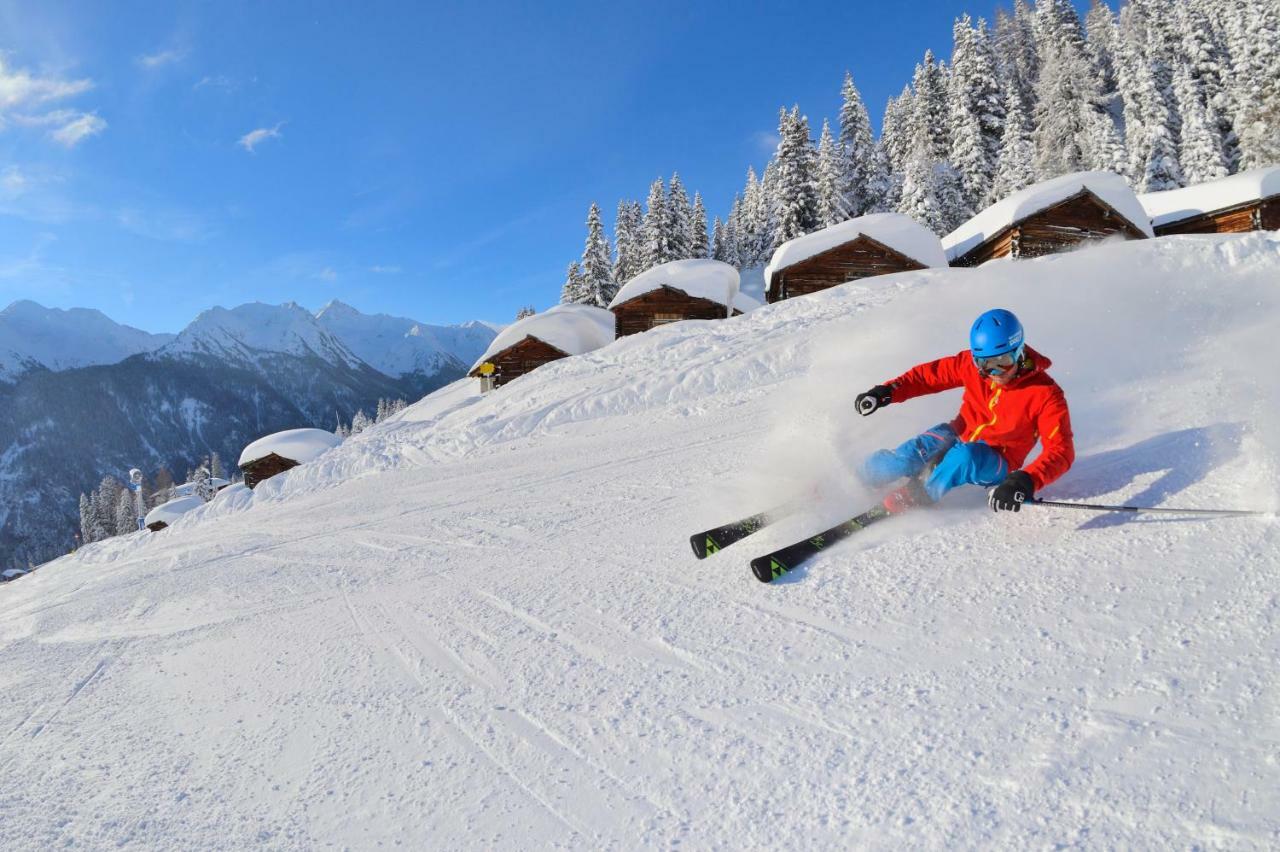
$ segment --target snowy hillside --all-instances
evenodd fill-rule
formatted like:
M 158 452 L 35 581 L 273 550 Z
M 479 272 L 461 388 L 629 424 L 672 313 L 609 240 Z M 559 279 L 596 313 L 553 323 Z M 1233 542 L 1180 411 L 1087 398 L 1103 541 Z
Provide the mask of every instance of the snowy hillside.
M 67 310 L 46 308 L 32 301 L 25 300 L 12 303 L 0 313 L 0 381 L 12 381 L 29 370 L 43 368 L 56 371 L 92 365 L 114 363 L 132 355 L 156 349 L 172 340 L 174 335 L 153 334 L 115 322 L 97 310 L 77 308 Z
M 849 475 L 862 456 L 954 414 L 956 392 L 913 401 L 864 419 L 853 414 L 853 396 L 918 361 L 960 351 L 974 314 L 993 305 L 1016 310 L 1070 399 L 1079 456 L 1073 470 L 1043 495 L 1054 499 L 1278 508 L 1280 236 L 1258 233 L 1109 244 L 1062 256 L 868 279 L 722 321 L 675 323 L 539 369 L 481 398 L 474 380 L 459 381 L 305 465 L 249 491 L 228 492 L 160 532 L 108 540 L 0 588 L 0 846 L 349 847 L 1045 848 L 1273 848 L 1280 843 L 1280 529 L 1274 519 L 1109 516 L 1040 508 L 993 516 L 980 489 L 954 492 L 937 509 L 887 520 L 769 587 L 749 575 L 748 557 L 823 528 L 873 500 Z M 700 563 L 689 553 L 688 534 L 800 494 L 813 495 L 814 509 Z

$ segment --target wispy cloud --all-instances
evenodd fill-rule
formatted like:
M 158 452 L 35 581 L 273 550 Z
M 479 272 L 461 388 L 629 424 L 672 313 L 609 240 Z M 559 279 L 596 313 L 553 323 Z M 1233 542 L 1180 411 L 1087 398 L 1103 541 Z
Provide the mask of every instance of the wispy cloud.
M 193 90 L 214 89 L 226 92 L 232 91 L 238 87 L 237 82 L 229 76 L 222 74 L 205 75 L 192 86 Z
M 762 130 L 752 134 L 751 139 L 752 143 L 760 152 L 771 154 L 776 150 L 782 139 L 775 130 Z
M 325 282 L 332 282 L 337 280 L 338 276 L 337 272 L 332 267 L 326 266 L 317 272 L 314 277 Z
M 171 48 L 136 57 L 135 61 L 137 65 L 146 69 L 154 69 L 179 62 L 187 56 L 188 52 L 185 48 Z
M 282 138 L 281 128 L 285 122 L 281 122 L 270 128 L 258 128 L 247 133 L 238 140 L 238 144 L 250 153 L 255 153 L 256 146 L 269 139 L 277 139 Z
M 75 146 L 85 139 L 103 132 L 108 126 L 106 121 L 94 113 L 83 113 L 50 133 L 51 137 L 60 144 L 70 148 Z
M 50 104 L 77 96 L 93 88 L 93 82 L 87 79 L 67 80 L 55 77 L 34 75 L 26 69 L 10 69 L 0 54 L 0 131 L 10 124 L 22 127 L 46 127 L 49 138 L 67 147 L 73 147 L 85 139 L 106 130 L 107 122 L 95 113 L 71 108 L 50 109 Z
M 369 268 L 369 271 L 376 274 L 399 274 L 402 272 L 402 268 L 398 265 L 387 265 L 375 264 Z
M 119 226 L 132 233 L 151 239 L 174 242 L 197 242 L 210 236 L 212 230 L 203 217 L 192 211 L 174 208 L 166 209 L 144 209 L 132 206 L 119 209 L 115 214 L 115 221 Z

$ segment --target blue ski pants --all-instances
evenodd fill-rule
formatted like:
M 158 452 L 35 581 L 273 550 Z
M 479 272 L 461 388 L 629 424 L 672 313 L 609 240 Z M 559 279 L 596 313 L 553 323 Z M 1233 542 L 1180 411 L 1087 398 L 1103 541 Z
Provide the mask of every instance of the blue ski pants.
M 989 486 L 1001 483 L 1010 471 L 1007 463 L 1001 455 L 984 442 L 961 443 L 949 423 L 941 423 L 906 441 L 892 450 L 877 450 L 864 461 L 862 473 L 864 481 L 873 486 L 885 485 L 897 479 L 918 475 L 932 457 L 943 453 L 936 466 L 923 484 L 931 500 L 936 501 L 953 488 L 966 484 Z

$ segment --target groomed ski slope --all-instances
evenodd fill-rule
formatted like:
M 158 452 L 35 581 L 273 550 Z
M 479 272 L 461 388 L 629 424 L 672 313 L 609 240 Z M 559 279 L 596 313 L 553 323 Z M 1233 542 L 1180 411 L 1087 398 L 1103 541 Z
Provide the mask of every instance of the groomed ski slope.
M 977 311 L 1003 305 L 1022 316 L 1031 344 L 1050 356 L 1072 406 L 1079 461 L 1044 497 L 1186 506 L 1276 507 L 1280 428 L 1280 237 L 1254 234 L 1110 244 L 1048 259 L 889 276 L 774 305 L 726 322 L 680 322 L 541 369 L 481 399 L 470 381 L 448 387 L 305 467 L 181 517 L 169 530 L 96 544 L 0 589 L 0 847 L 309 848 L 844 848 L 1274 848 L 1280 841 L 1280 531 L 1275 520 L 1110 516 L 1043 508 L 993 516 L 980 489 L 952 493 L 937 510 L 885 521 L 770 587 L 751 577 L 746 561 L 868 505 L 849 473 L 862 455 L 952 415 L 956 392 L 856 417 L 853 396 L 918 361 L 959 351 Z M 699 564 L 688 551 L 688 534 L 804 492 L 815 494 L 815 508 Z

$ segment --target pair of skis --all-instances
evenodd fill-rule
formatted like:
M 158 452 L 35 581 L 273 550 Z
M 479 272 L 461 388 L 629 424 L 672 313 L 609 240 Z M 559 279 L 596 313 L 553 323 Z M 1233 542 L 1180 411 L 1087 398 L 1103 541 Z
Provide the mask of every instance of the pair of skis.
M 818 534 L 751 560 L 751 568 L 755 578 L 767 584 L 784 575 L 824 549 L 848 537 L 890 514 L 883 506 L 876 506 Z M 790 504 L 758 514 L 695 534 L 689 539 L 696 558 L 702 559 L 719 551 L 800 510 L 801 506 Z

